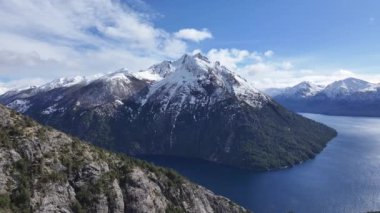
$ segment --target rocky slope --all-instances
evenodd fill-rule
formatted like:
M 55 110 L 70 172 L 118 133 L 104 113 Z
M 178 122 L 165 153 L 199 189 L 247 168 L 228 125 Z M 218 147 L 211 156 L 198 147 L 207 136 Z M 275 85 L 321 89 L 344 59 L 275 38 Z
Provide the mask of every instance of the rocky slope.
M 335 115 L 358 116 L 380 116 L 380 110 L 378 110 L 380 106 L 380 85 L 367 82 L 359 79 L 351 78 L 347 78 L 347 79 L 336 81 L 326 86 L 315 85 L 309 82 L 303 82 L 293 87 L 281 89 L 269 89 L 267 91 L 274 99 L 288 108 L 300 112 L 308 112 Z
M 219 63 L 213 63 L 203 56 L 198 54 L 193 56 L 186 55 L 175 61 L 165 61 L 140 72 L 129 72 L 124 70 L 101 77 L 92 81 L 82 80 L 75 84 L 61 84 L 57 86 L 57 81 L 44 86 L 22 91 L 6 93 L 0 97 L 0 102 L 32 117 L 41 122 L 106 148 L 132 154 L 172 155 L 199 158 L 242 168 L 264 170 L 290 166 L 311 158 L 321 151 L 328 141 L 336 135 L 335 131 L 323 125 L 288 111 L 270 98 L 253 87 L 245 80 Z M 73 82 L 60 80 L 59 82 Z
M 23 116 L 0 105 L 0 212 L 138 212 L 246 212 L 246 210 L 223 197 L 215 195 L 210 191 L 202 187 L 191 183 L 173 171 L 150 165 L 150 164 L 121 155 L 111 153 L 82 142 L 63 133 L 40 125 L 30 119 Z

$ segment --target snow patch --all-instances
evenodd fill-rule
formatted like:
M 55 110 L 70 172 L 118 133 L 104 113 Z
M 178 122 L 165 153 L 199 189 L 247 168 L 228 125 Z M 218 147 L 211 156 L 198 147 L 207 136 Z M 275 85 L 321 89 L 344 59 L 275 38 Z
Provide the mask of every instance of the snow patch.
M 213 64 L 205 57 L 201 55 L 190 56 L 188 55 L 184 55 L 178 60 L 170 63 L 170 66 L 166 67 L 171 69 L 169 73 L 165 72 L 166 77 L 161 80 L 154 83 L 149 89 L 149 91 L 145 98 L 141 99 L 141 104 L 143 105 L 151 101 L 158 101 L 162 103 L 164 110 L 167 110 L 168 104 L 180 110 L 183 104 L 187 104 L 192 105 L 198 102 L 198 98 L 210 97 L 210 100 L 202 100 L 202 107 L 206 104 L 212 104 L 224 99 L 230 94 L 234 94 L 241 100 L 253 107 L 261 107 L 269 98 L 262 94 L 245 80 L 238 75 L 229 70 L 217 62 Z M 181 101 L 172 102 L 175 98 Z M 192 93 L 199 94 L 196 98 Z
M 24 100 L 18 99 L 10 103 L 6 105 L 6 106 L 19 112 L 22 113 L 26 112 L 30 107 L 31 105 L 29 101 L 28 100 Z
M 1 95 L 7 92 L 9 89 L 5 87 L 0 87 L 0 95 Z
M 115 104 L 118 105 L 124 105 L 124 103 L 123 102 L 119 100 L 115 100 Z
M 130 73 L 127 71 L 121 71 L 113 73 L 100 77 L 101 80 L 104 80 L 109 82 L 120 81 L 125 81 L 126 83 L 130 83 L 130 81 L 129 77 Z
M 76 77 L 72 77 L 62 78 L 56 79 L 50 82 L 39 87 L 38 88 L 38 89 L 43 91 L 47 91 L 58 88 L 66 87 L 70 87 L 75 85 L 78 84 L 87 82 L 86 78 L 82 76 L 74 76 Z
M 53 104 L 55 105 L 50 106 L 41 112 L 41 114 L 46 115 L 48 115 L 57 111 L 56 106 L 57 108 L 57 104 Z
M 348 78 L 346 79 L 334 82 L 328 85 L 323 91 L 328 97 L 333 98 L 340 96 L 347 96 L 357 92 L 364 91 L 376 91 L 377 89 L 377 85 L 358 79 L 352 78 Z
M 146 71 L 141 71 L 133 73 L 132 72 L 132 76 L 133 76 L 138 79 L 140 80 L 157 81 L 161 80 L 163 78 L 158 74 L 151 71 L 153 70 L 144 70 Z
M 64 96 L 62 95 L 57 96 L 54 100 L 55 102 L 56 100 L 56 102 L 61 100 Z

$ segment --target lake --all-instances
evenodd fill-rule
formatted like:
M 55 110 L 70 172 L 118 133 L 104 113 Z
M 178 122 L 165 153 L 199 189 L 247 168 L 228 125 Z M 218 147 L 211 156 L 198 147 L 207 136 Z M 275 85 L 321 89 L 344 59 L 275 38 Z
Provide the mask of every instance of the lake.
M 318 213 L 323 212 L 330 213 L 349 213 L 366 212 L 372 210 L 380 210 L 380 118 L 346 117 L 311 114 L 301 114 L 304 116 L 323 123 L 332 127 L 338 131 L 338 136 L 330 142 L 324 150 L 314 159 L 292 168 L 268 172 L 251 172 L 219 165 L 205 161 L 170 157 L 144 157 L 144 159 L 159 165 L 173 168 L 194 182 L 204 186 L 219 194 L 227 197 L 241 205 L 258 213 L 287 212 L 291 211 L 296 212 Z

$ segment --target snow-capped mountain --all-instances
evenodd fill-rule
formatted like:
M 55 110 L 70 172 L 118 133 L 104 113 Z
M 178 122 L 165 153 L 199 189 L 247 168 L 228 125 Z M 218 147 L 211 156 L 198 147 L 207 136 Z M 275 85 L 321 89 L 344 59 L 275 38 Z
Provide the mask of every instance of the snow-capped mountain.
M 205 57 L 198 54 L 194 56 L 185 55 L 177 61 L 171 62 L 165 62 L 157 66 L 153 66 L 151 71 L 165 78 L 149 87 L 149 91 L 142 101 L 142 106 L 148 102 L 161 102 L 163 106 L 167 106 L 171 104 L 174 99 L 178 99 L 179 107 L 186 105 L 196 105 L 213 104 L 222 101 L 231 96 L 235 96 L 240 100 L 254 107 L 260 107 L 264 104 L 269 101 L 269 98 L 250 85 L 248 82 L 218 63 L 212 63 Z
M 297 111 L 339 115 L 372 116 L 380 116 L 380 110 L 377 110 L 380 105 L 380 85 L 354 78 L 348 78 L 342 80 L 336 81 L 326 86 L 313 86 L 304 82 L 293 87 L 281 89 L 270 89 L 266 92 L 273 97 L 277 101 L 290 109 Z M 271 91 L 277 91 L 277 93 L 271 93 Z
M 76 77 L 68 78 L 60 78 L 52 81 L 37 88 L 41 91 L 48 91 L 56 88 L 69 87 L 78 84 L 85 84 L 87 83 L 87 79 L 85 77 L 81 76 L 74 76 Z
M 268 96 L 260 92 L 244 79 L 217 62 L 213 63 L 199 53 L 193 56 L 185 55 L 175 61 L 165 61 L 138 72 L 131 72 L 124 69 L 90 80 L 84 78 L 60 79 L 44 86 L 16 92 L 8 92 L 0 97 L 0 102 L 32 117 L 45 124 L 50 125 L 100 146 L 132 154 L 157 154 L 195 157 L 248 169 L 268 169 L 292 165 L 310 158 L 320 151 L 335 134 L 333 130 L 325 126 L 288 111 L 276 103 Z
M 282 88 L 284 89 L 278 88 L 274 88 L 266 90 L 266 93 L 272 96 L 282 95 L 288 97 L 295 97 L 293 98 L 299 97 L 303 98 L 313 96 L 320 92 L 320 91 L 324 89 L 325 88 L 321 85 L 314 84 L 310 82 L 304 81 L 292 87 Z
M 330 98 L 336 98 L 353 95 L 353 94 L 357 93 L 361 93 L 372 92 L 377 91 L 377 89 L 380 85 L 375 84 L 364 81 L 359 79 L 353 78 L 347 78 L 347 79 L 336 81 L 326 86 L 326 87 L 323 91 L 324 94 Z

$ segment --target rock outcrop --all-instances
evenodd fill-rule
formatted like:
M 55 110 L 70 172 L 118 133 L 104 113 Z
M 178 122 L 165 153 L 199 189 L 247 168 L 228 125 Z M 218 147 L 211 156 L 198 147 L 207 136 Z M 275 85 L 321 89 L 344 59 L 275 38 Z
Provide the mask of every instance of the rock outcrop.
M 114 154 L 88 144 L 84 143 L 61 132 L 38 124 L 29 118 L 23 116 L 0 105 L 0 212 L 112 212 L 116 213 L 129 212 L 246 212 L 246 210 L 226 198 L 214 194 L 210 191 L 187 180 L 171 170 L 154 166 L 143 161 L 137 160 L 121 154 Z

